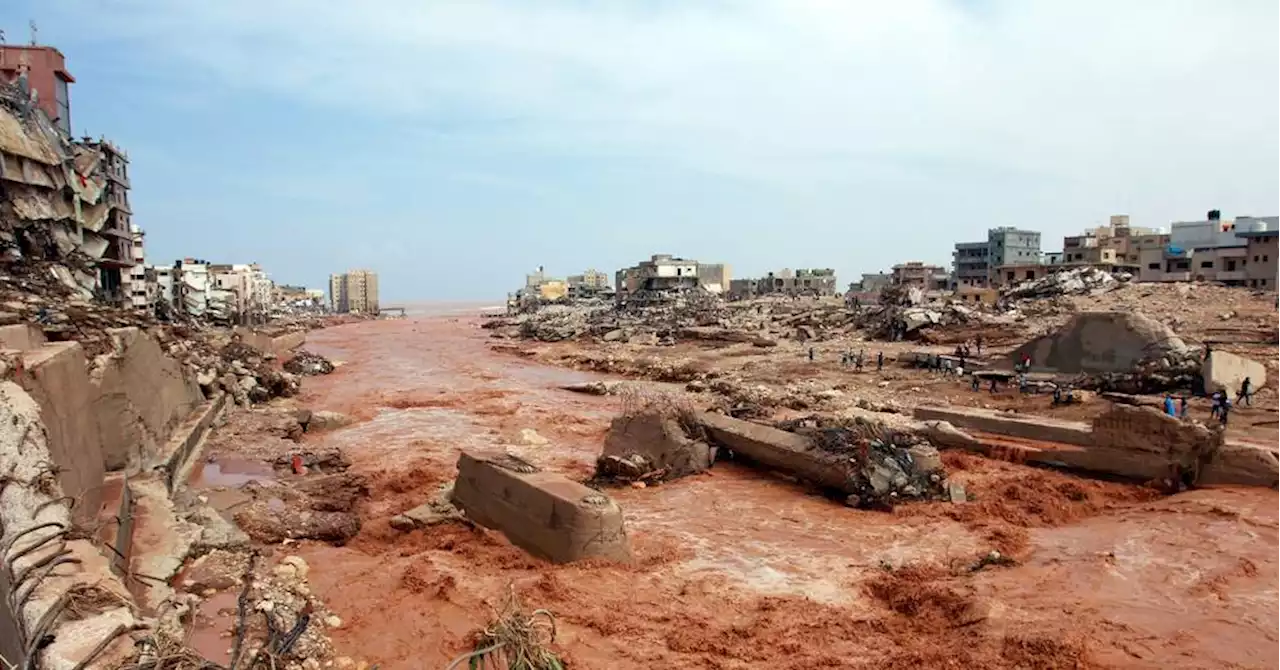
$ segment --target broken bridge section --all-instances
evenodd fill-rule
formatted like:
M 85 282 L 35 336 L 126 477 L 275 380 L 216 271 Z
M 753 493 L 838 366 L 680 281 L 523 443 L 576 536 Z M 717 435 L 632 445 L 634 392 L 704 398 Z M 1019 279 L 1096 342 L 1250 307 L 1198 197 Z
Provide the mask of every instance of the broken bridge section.
M 509 456 L 486 457 L 463 452 L 460 456 L 452 500 L 470 519 L 483 526 L 500 531 L 514 544 L 537 556 L 556 563 L 563 563 L 590 558 L 630 562 L 631 553 L 620 507 L 610 497 L 558 474 L 541 471 L 534 466 Z

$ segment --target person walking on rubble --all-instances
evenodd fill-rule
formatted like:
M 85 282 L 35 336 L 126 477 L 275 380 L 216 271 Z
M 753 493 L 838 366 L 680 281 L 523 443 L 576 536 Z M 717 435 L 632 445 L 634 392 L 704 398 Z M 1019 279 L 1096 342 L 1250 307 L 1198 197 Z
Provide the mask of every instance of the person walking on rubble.
M 815 356 L 815 352 L 813 347 L 808 348 L 808 358 L 810 362 L 814 361 Z
M 1221 413 L 1223 393 L 1220 391 L 1216 391 L 1210 396 L 1211 402 L 1211 418 L 1218 418 Z
M 883 351 L 879 351 L 877 355 L 877 372 L 882 371 L 884 358 Z
M 855 361 L 855 370 L 858 372 L 862 372 L 864 368 L 864 351 L 860 350 L 856 356 Z
M 982 352 L 983 337 L 980 332 L 975 338 L 976 350 L 978 355 L 981 356 Z
M 1228 417 L 1231 407 L 1231 402 L 1230 397 L 1223 392 L 1220 410 L 1220 420 L 1221 426 L 1225 429 L 1228 423 Z
M 971 376 L 971 391 L 975 392 L 979 391 L 980 387 L 980 379 L 974 372 Z
M 1171 417 L 1176 417 L 1174 401 L 1170 394 L 1166 394 L 1163 405 L 1164 405 L 1164 410 L 1167 415 Z
M 1237 399 L 1236 398 L 1237 403 L 1244 402 L 1242 403 L 1251 406 L 1251 378 L 1247 377 L 1243 380 Z
M 1179 418 L 1185 420 L 1187 417 L 1188 408 L 1187 399 L 1187 395 L 1180 396 Z

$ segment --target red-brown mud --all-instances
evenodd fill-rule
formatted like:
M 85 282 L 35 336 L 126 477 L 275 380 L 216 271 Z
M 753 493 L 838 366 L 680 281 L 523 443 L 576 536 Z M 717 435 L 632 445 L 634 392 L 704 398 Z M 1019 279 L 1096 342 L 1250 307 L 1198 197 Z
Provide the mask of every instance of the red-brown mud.
M 627 566 L 591 562 L 558 566 L 530 557 L 496 533 L 453 523 L 405 534 L 390 529 L 388 518 L 426 500 L 452 478 L 459 449 L 506 444 L 544 467 L 586 477 L 619 401 L 558 391 L 559 385 L 600 376 L 547 367 L 491 349 L 472 319 L 429 318 L 359 323 L 310 333 L 308 349 L 345 363 L 331 375 L 308 379 L 301 402 L 313 408 L 344 411 L 367 420 L 345 429 L 303 439 L 309 449 L 340 448 L 370 489 L 358 506 L 363 528 L 343 547 L 305 540 L 296 550 L 311 566 L 311 586 L 346 623 L 332 632 L 338 654 L 392 668 L 441 667 L 461 652 L 513 586 L 528 606 L 551 609 L 560 624 L 559 649 L 574 668 L 906 668 L 1277 667 L 1277 493 L 1264 490 L 1206 490 L 1166 497 L 1141 487 L 1100 482 L 964 454 L 946 454 L 947 465 L 973 496 L 969 503 L 927 503 L 884 513 L 848 509 L 781 478 L 722 462 L 707 473 L 654 487 L 611 491 L 624 508 L 637 563 Z M 973 566 L 993 549 L 1016 559 L 1014 566 Z M 533 428 L 548 444 L 521 443 L 523 428 Z

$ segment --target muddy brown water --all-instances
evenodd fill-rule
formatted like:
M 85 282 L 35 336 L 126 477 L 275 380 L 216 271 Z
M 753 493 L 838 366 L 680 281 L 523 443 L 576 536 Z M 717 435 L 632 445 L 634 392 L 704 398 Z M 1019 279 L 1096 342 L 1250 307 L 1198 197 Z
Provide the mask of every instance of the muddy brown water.
M 307 379 L 302 399 L 309 407 L 350 412 L 364 421 L 308 442 L 342 449 L 371 484 L 361 535 L 342 548 L 308 541 L 293 548 L 312 565 L 312 587 L 345 622 L 332 634 L 339 654 L 390 668 L 440 668 L 464 650 L 511 588 L 532 608 L 545 606 L 559 617 L 559 647 L 574 668 L 939 667 L 961 660 L 974 667 L 1277 667 L 1277 493 L 1265 490 L 1211 490 L 1160 499 L 1131 488 L 970 457 L 954 475 L 980 497 L 968 507 L 933 502 L 898 514 L 850 510 L 782 478 L 723 463 L 707 474 L 651 488 L 611 490 L 624 509 L 637 564 L 554 566 L 529 557 L 497 535 L 450 525 L 403 535 L 388 528 L 386 519 L 423 501 L 452 475 L 459 450 L 508 445 L 536 463 L 581 479 L 588 475 L 618 401 L 560 391 L 561 384 L 601 378 L 492 352 L 476 317 L 450 316 L 360 323 L 312 332 L 306 348 L 343 363 L 333 375 Z M 868 581 L 908 565 L 956 568 L 991 550 L 994 538 L 1018 536 L 1018 565 L 944 577 L 932 588 L 980 604 L 981 622 L 920 626 L 928 604 L 892 611 L 865 588 Z M 547 445 L 521 444 L 519 431 L 530 427 L 549 440 Z M 252 477 L 245 469 L 209 471 L 203 477 Z

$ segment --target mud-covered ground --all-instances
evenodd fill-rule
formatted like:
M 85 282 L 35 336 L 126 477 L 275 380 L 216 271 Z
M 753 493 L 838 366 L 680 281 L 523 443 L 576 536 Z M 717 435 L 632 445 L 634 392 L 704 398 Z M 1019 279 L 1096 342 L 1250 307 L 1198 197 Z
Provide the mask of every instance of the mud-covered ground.
M 386 668 L 441 667 L 466 649 L 511 587 L 531 606 L 551 609 L 560 625 L 558 648 L 575 668 L 902 667 L 1276 667 L 1277 662 L 1277 493 L 1265 490 L 1204 490 L 1168 497 L 1133 485 L 1099 482 L 958 453 L 944 455 L 953 477 L 966 485 L 973 502 L 902 505 L 893 513 L 851 510 L 785 479 L 730 464 L 718 464 L 707 474 L 654 487 L 611 491 L 623 506 L 637 562 L 629 566 L 593 563 L 553 566 L 514 548 L 499 534 L 451 524 L 404 534 L 389 527 L 389 518 L 426 500 L 451 479 L 460 449 L 504 445 L 547 468 L 586 479 L 619 400 L 560 391 L 561 384 L 603 378 L 492 350 L 476 319 L 431 318 L 354 324 L 311 333 L 307 347 L 343 363 L 334 374 L 308 379 L 298 405 L 349 413 L 361 421 L 338 431 L 290 437 L 278 414 L 233 418 L 211 444 L 212 470 L 195 483 L 219 496 L 243 496 L 266 480 L 310 487 L 304 509 L 348 506 L 360 528 L 343 543 L 305 539 L 288 547 L 310 565 L 310 587 L 344 623 L 329 632 L 337 655 Z M 885 397 L 967 392 L 958 383 L 894 371 Z M 777 363 L 792 378 L 848 377 L 849 392 L 883 388 L 873 374 L 811 368 L 805 358 Z M 281 453 L 336 453 L 342 454 L 342 469 L 298 476 L 278 464 Z M 358 482 L 358 487 L 314 487 L 302 481 L 317 476 Z M 1011 566 L 978 564 L 994 550 L 1017 561 Z

